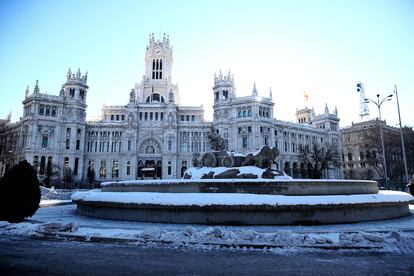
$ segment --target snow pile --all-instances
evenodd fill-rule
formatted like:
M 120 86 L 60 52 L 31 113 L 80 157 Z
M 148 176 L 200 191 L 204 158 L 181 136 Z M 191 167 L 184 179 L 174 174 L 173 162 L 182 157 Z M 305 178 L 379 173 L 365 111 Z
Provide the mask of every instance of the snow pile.
M 182 246 L 190 248 L 225 248 L 230 247 L 236 250 L 244 250 L 248 248 L 255 250 L 280 250 L 285 253 L 290 250 L 301 251 L 320 249 L 370 250 L 377 252 L 414 253 L 414 219 L 413 215 L 399 219 L 368 222 L 352 224 L 345 224 L 310 226 L 217 226 L 146 223 L 104 220 L 79 216 L 74 211 L 76 207 L 71 205 L 48 208 L 44 208 L 30 220 L 20 223 L 10 223 L 0 221 L 0 235 L 6 235 L 13 236 L 20 235 L 42 237 L 42 236 L 66 239 L 74 238 L 78 240 L 83 237 L 85 241 L 90 241 L 92 237 L 99 238 L 103 241 L 112 242 L 114 238 L 146 246 L 169 246 L 173 247 Z M 410 205 L 411 212 L 414 214 L 414 206 Z M 329 251 L 336 254 L 343 251 Z
M 414 202 L 414 197 L 407 193 L 395 191 L 381 191 L 377 194 L 338 195 L 320 196 L 295 196 L 273 195 L 244 194 L 230 193 L 163 193 L 141 192 L 130 192 L 126 193 L 112 192 L 101 192 L 95 190 L 84 192 L 78 192 L 72 195 L 72 200 L 79 201 L 112 202 L 121 203 L 148 204 L 172 206 L 206 206 L 219 205 L 223 206 L 240 205 L 267 205 L 271 206 L 292 205 L 320 205 L 343 204 L 377 203 L 388 202 Z
M 78 227 L 76 223 L 50 222 L 40 223 L 41 224 L 28 222 L 16 223 L 11 223 L 0 221 L 0 234 L 5 235 L 19 235 L 38 236 L 44 233 L 69 232 L 74 232 L 78 230 Z
M 191 226 L 187 226 L 180 230 L 167 230 L 153 226 L 140 231 L 133 230 L 113 229 L 110 231 L 107 229 L 88 229 L 88 231 L 76 231 L 71 234 L 76 235 L 82 234 L 88 237 L 94 236 L 104 238 L 124 238 L 131 242 L 136 241 L 147 243 L 173 244 L 182 244 L 194 247 L 205 245 L 231 246 L 237 248 L 249 247 L 254 248 L 282 248 L 286 249 L 297 248 L 323 248 L 362 249 L 371 249 L 392 252 L 414 252 L 414 235 L 411 231 L 403 232 L 394 231 L 390 232 L 351 232 L 303 233 L 286 230 L 264 233 L 258 232 L 250 229 L 233 231 L 221 226 L 217 227 L 208 227 L 198 230 Z
M 49 188 L 51 189 L 41 186 L 40 185 L 41 195 L 41 200 L 70 200 L 71 195 L 74 193 L 74 190 L 68 190 Z

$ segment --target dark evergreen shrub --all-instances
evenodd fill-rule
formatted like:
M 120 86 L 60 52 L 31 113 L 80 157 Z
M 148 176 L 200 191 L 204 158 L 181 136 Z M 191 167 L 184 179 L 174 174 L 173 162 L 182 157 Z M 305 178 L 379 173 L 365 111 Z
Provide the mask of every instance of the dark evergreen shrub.
M 31 216 L 35 213 L 39 206 L 41 194 L 40 191 L 38 178 L 34 169 L 25 159 L 9 170 L 0 181 L 0 220 L 6 220 L 10 222 L 21 222 L 27 217 Z

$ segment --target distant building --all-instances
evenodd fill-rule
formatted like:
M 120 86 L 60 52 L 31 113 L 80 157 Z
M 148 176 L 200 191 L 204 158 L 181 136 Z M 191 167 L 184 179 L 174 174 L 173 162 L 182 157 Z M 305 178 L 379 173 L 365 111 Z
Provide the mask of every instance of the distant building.
M 382 154 L 379 125 L 383 126 L 384 140 L 388 172 L 388 177 L 394 181 L 402 181 L 403 171 L 402 155 L 399 129 L 391 126 L 387 125 L 385 121 L 381 121 L 375 119 L 361 122 L 354 123 L 350 126 L 341 129 L 341 140 L 343 152 L 344 170 L 344 176 L 348 179 L 372 179 L 383 183 L 384 175 L 384 171 L 382 159 Z
M 180 100 L 178 86 L 172 82 L 172 65 L 173 55 L 168 36 L 156 41 L 151 34 L 145 57 L 145 74 L 140 82 L 130 91 L 127 104 L 116 106 L 103 105 L 102 116 L 98 121 L 86 121 L 87 74 L 82 75 L 79 69 L 75 74 L 69 69 L 66 79 L 58 96 L 41 93 L 38 81 L 31 94 L 28 87 L 23 104 L 24 108 L 23 117 L 16 123 L 4 122 L 4 127 L 0 132 L 0 174 L 20 160 L 26 159 L 34 165 L 40 178 L 44 178 L 48 165 L 58 172 L 58 177 L 62 178 L 65 170 L 70 169 L 75 180 L 86 180 L 88 172 L 93 169 L 97 181 L 138 179 L 145 178 L 180 178 L 185 170 L 191 165 L 193 154 L 211 150 L 208 137 L 212 127 L 225 139 L 229 151 L 247 152 L 257 150 L 263 145 L 276 146 L 280 151 L 280 155 L 276 160 L 277 167 L 296 177 L 304 177 L 303 166 L 298 159 L 299 148 L 314 142 L 322 144 L 334 143 L 340 153 L 339 132 L 337 110 L 330 114 L 327 107 L 322 115 L 315 115 L 313 111 L 307 108 L 297 111 L 298 123 L 287 122 L 274 119 L 272 92 L 266 97 L 260 97 L 254 84 L 251 96 L 237 97 L 234 84 L 234 77 L 229 73 L 215 75 L 213 91 L 214 103 L 214 115 L 213 122 L 204 121 L 204 110 L 202 106 L 183 106 L 179 104 Z M 325 178 L 342 178 L 342 170 L 339 168 L 325 173 Z

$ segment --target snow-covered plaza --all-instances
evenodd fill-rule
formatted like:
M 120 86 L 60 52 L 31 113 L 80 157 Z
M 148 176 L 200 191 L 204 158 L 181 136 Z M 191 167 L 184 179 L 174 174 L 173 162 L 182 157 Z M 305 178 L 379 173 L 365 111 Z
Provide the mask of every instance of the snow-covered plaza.
M 366 222 L 347 224 L 336 224 L 305 226 L 213 226 L 188 224 L 147 223 L 109 220 L 82 216 L 76 212 L 76 205 L 71 203 L 69 199 L 70 192 L 42 189 L 42 197 L 41 206 L 49 206 L 40 208 L 33 217 L 24 222 L 15 224 L 4 222 L 0 223 L 0 234 L 8 236 L 29 236 L 37 238 L 45 237 L 50 238 L 86 241 L 113 242 L 123 242 L 154 246 L 160 245 L 173 247 L 180 246 L 191 248 L 231 248 L 243 250 L 250 249 L 254 250 L 299 251 L 332 249 L 349 250 L 367 250 L 375 252 L 385 252 L 414 253 L 414 205 L 410 205 L 410 215 L 404 218 Z

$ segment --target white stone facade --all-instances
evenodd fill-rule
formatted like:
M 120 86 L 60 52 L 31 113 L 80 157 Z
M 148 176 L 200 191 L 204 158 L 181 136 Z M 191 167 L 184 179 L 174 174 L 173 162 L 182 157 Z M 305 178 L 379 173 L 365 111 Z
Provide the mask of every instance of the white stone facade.
M 272 93 L 267 97 L 259 97 L 255 84 L 251 96 L 237 97 L 233 77 L 230 73 L 226 75 L 221 74 L 214 76 L 214 115 L 213 122 L 204 121 L 204 111 L 202 106 L 180 106 L 178 86 L 172 82 L 172 71 L 173 55 L 168 36 L 156 41 L 151 34 L 145 57 L 145 74 L 126 97 L 127 105 L 115 106 L 103 106 L 101 119 L 97 121 L 86 121 L 87 74 L 82 76 L 80 71 L 73 75 L 70 69 L 58 97 L 41 93 L 37 82 L 32 94 L 27 89 L 24 101 L 24 114 L 20 121 L 12 124 L 4 122 L 5 126 L 0 135 L 0 174 L 8 167 L 25 158 L 36 166 L 40 178 L 44 177 L 48 162 L 59 172 L 59 177 L 63 176 L 63 168 L 71 168 L 75 180 L 86 180 L 88 169 L 93 167 L 97 181 L 151 178 L 180 178 L 182 174 L 191 164 L 193 154 L 211 150 L 208 137 L 213 126 L 225 140 L 230 151 L 246 152 L 259 149 L 262 145 L 277 146 L 281 153 L 276 162 L 280 168 L 297 177 L 300 165 L 297 160 L 298 147 L 315 140 L 321 143 L 337 143 L 340 151 L 338 119 L 336 111 L 331 115 L 326 109 L 324 114 L 316 116 L 310 110 L 308 121 L 299 123 L 284 122 L 274 119 Z M 328 178 L 342 178 L 341 169 L 324 176 Z

